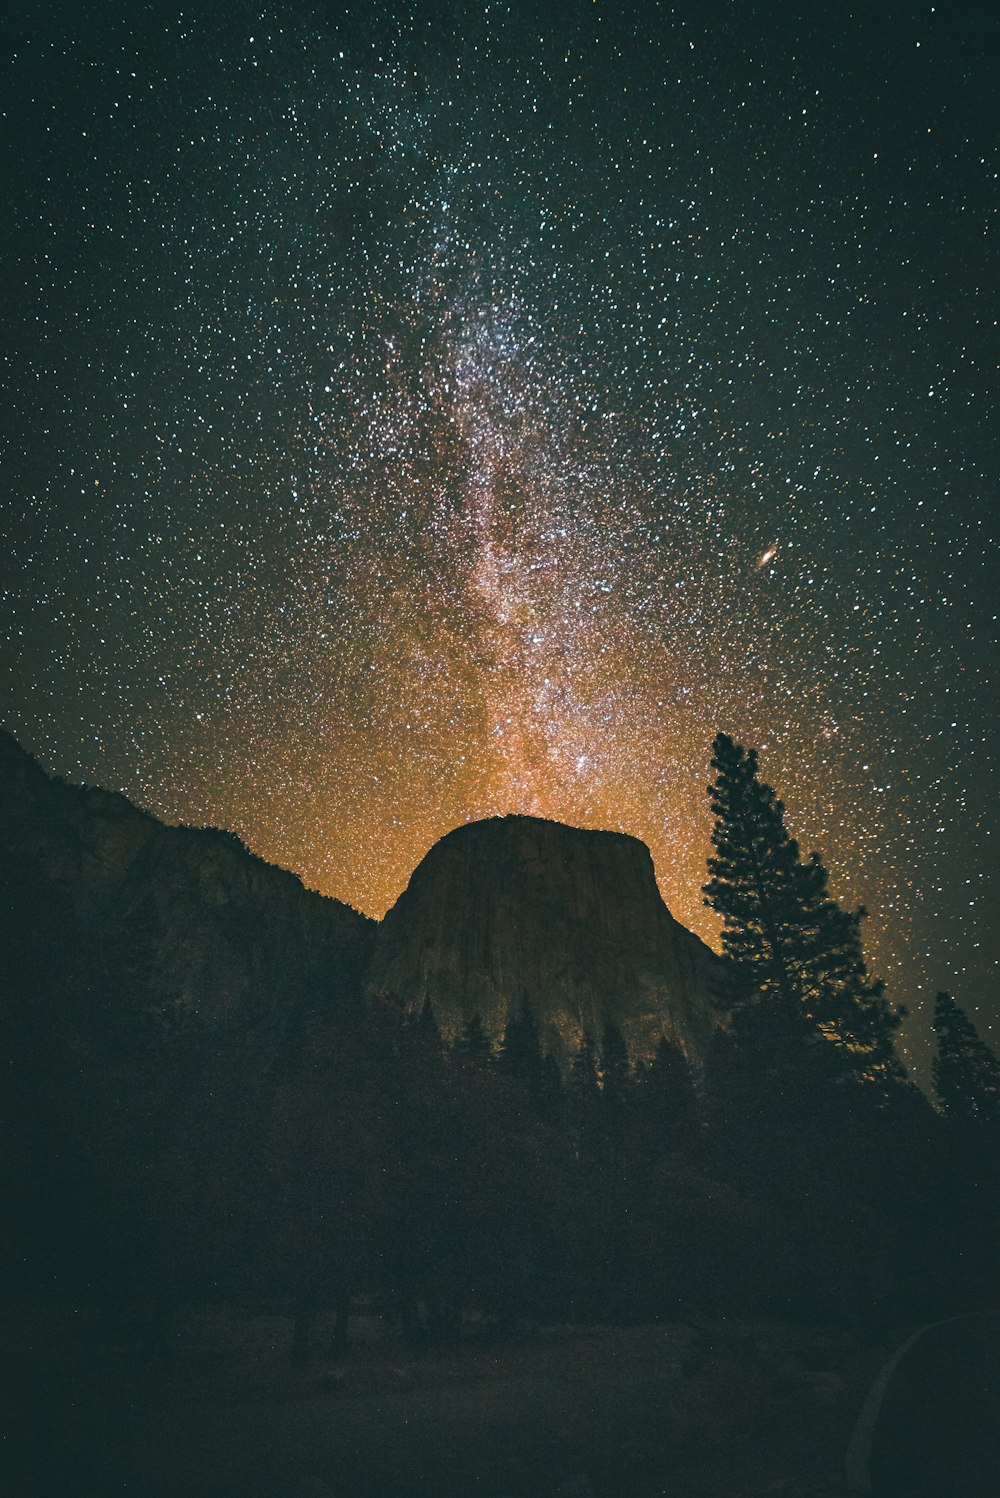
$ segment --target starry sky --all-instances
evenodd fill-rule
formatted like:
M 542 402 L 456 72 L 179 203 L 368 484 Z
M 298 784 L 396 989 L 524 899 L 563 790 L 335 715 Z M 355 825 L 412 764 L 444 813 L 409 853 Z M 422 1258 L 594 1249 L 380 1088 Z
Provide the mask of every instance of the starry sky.
M 867 952 L 894 1000 L 915 1009 L 908 1044 L 917 1049 L 935 989 L 949 987 L 995 1043 L 1000 1034 L 989 776 L 997 571 L 997 30 L 987 6 L 702 3 L 154 4 L 20 5 L 4 39 L 3 382 L 3 722 L 52 772 L 122 791 L 166 820 L 223 825 L 310 885 L 380 917 L 431 843 L 460 821 L 512 810 L 631 832 L 648 842 L 670 910 L 711 941 L 716 917 L 704 908 L 710 742 L 720 727 L 755 747 L 803 846 L 823 850 L 839 898 L 868 905 Z

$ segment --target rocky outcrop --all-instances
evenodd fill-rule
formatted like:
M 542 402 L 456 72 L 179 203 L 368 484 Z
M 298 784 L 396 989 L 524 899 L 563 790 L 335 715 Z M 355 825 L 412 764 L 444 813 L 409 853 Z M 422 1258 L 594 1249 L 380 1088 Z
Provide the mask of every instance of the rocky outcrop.
M 112 1013 L 142 1012 L 214 1025 L 283 1022 L 296 1011 L 328 1012 L 357 1002 L 362 994 L 390 994 L 407 1009 L 429 998 L 446 1032 L 478 1013 L 495 1036 L 524 998 L 530 1002 L 556 1052 L 573 1051 L 585 1026 L 598 1036 L 607 1020 L 619 1022 L 636 1057 L 651 1053 L 661 1032 L 679 1041 L 692 1059 L 701 1058 L 719 1019 L 714 1004 L 718 958 L 672 917 L 660 897 L 648 848 L 635 838 L 520 816 L 496 818 L 456 828 L 431 849 L 381 926 L 347 906 L 304 889 L 297 876 L 263 862 L 229 832 L 166 826 L 116 793 L 69 785 L 48 775 L 7 734 L 0 734 L 0 878 L 5 886 L 6 950 L 19 952 L 20 984 L 29 1003 L 33 967 L 41 967 L 62 988 Z
M 621 1024 L 634 1055 L 649 1055 L 662 1032 L 678 1040 L 693 1059 L 701 1057 L 719 1020 L 714 1001 L 719 961 L 707 946 L 672 918 L 659 894 L 649 849 L 634 837 L 612 832 L 583 830 L 532 817 L 506 816 L 460 826 L 432 847 L 378 930 L 368 991 L 393 995 L 409 1009 L 429 998 L 441 1026 L 450 1032 L 477 1013 L 494 1036 L 502 1031 L 508 1014 L 527 998 L 555 1048 L 574 1047 L 584 1026 L 597 1034 L 608 1020 Z
M 296 876 L 258 859 L 232 834 L 211 829 L 166 826 L 116 793 L 69 785 L 48 775 L 6 734 L 0 734 L 0 876 L 5 887 L 7 912 L 18 912 L 8 945 L 36 947 L 40 967 L 59 946 L 68 981 L 94 991 L 101 1005 L 138 1005 L 170 1017 L 194 1016 L 210 1026 L 272 1018 L 277 1024 L 305 1003 L 316 1009 L 358 1001 L 369 962 L 375 923 L 347 906 L 305 889 Z

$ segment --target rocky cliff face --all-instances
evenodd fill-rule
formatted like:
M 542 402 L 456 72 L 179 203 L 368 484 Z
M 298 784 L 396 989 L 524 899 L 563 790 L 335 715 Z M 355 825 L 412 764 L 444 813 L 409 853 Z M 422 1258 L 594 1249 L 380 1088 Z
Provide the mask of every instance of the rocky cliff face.
M 171 1016 L 196 1015 L 208 1025 L 281 1017 L 305 1002 L 318 1008 L 357 1000 L 369 962 L 375 923 L 347 906 L 304 889 L 297 877 L 261 861 L 228 832 L 165 826 L 117 794 L 68 785 L 47 775 L 7 734 L 0 734 L 0 878 L 3 882 L 7 946 L 29 953 L 36 947 L 39 967 L 56 960 L 66 967 L 66 980 L 93 992 L 99 1004 L 139 1005 Z
M 272 1020 L 277 1023 L 303 1005 L 315 1011 L 355 1003 L 362 992 L 391 995 L 409 1009 L 430 998 L 439 1021 L 451 1033 L 476 1013 L 495 1036 L 523 999 L 529 1000 L 556 1052 L 574 1049 L 585 1026 L 597 1036 L 609 1019 L 621 1024 L 635 1056 L 651 1053 L 661 1032 L 673 1036 L 694 1059 L 702 1056 L 719 1018 L 714 1007 L 718 958 L 671 917 L 659 894 L 649 851 L 634 838 L 515 815 L 458 827 L 431 849 L 381 926 L 338 902 L 305 890 L 295 876 L 263 862 L 225 831 L 166 826 L 116 794 L 66 784 L 45 774 L 9 735 L 0 734 L 0 874 L 5 896 L 0 945 L 16 955 L 23 1001 L 29 1004 L 35 966 L 77 1001 L 123 1012 L 136 1009 L 214 1026 Z
M 719 960 L 702 942 L 673 919 L 660 896 L 649 851 L 638 839 L 617 833 L 583 830 L 531 817 L 508 816 L 460 826 L 432 847 L 378 931 L 368 990 L 394 995 L 408 1008 L 417 1008 L 429 996 L 439 1022 L 450 1032 L 477 1012 L 493 1035 L 502 1032 L 508 1014 L 527 997 L 553 1045 L 574 1047 L 584 1026 L 596 1034 L 609 1019 L 621 1024 L 635 1055 L 650 1054 L 661 1032 L 676 1038 L 693 1058 L 701 1057 L 719 1018 L 713 1004 Z

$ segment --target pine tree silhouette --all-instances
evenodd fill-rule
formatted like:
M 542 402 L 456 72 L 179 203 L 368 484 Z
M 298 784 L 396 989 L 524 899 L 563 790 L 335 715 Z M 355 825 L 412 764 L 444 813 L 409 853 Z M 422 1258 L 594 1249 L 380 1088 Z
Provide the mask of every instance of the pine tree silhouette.
M 681 1048 L 665 1036 L 661 1036 L 651 1065 L 643 1081 L 641 1091 L 645 1112 L 658 1144 L 667 1149 L 676 1148 L 686 1143 L 694 1133 L 697 1115 L 696 1098 L 690 1066 Z
M 597 1096 L 599 1088 L 598 1072 L 594 1049 L 593 1039 L 589 1031 L 585 1029 L 582 1034 L 580 1044 L 571 1064 L 570 1071 L 570 1089 L 575 1099 L 588 1102 Z
M 754 999 L 771 999 L 791 1017 L 803 1010 L 828 1038 L 840 1042 L 844 1056 L 859 1073 L 882 1081 L 903 1076 L 891 1039 L 901 1017 L 885 1001 L 881 982 L 869 978 L 862 950 L 860 928 L 865 910 L 846 911 L 829 895 L 827 871 L 818 852 L 805 861 L 785 826 L 783 805 L 770 787 L 758 779 L 758 757 L 721 732 L 714 741 L 712 765 L 718 776 L 708 790 L 716 820 L 712 836 L 714 855 L 708 860 L 709 880 L 704 887 L 705 903 L 723 916 L 723 948 L 743 992 Z
M 431 1050 L 439 1049 L 441 1045 L 441 1035 L 440 1030 L 429 995 L 427 995 L 418 1014 L 411 1021 L 420 1044 Z
M 931 1068 L 934 1091 L 941 1110 L 950 1118 L 1000 1125 L 1000 1060 L 979 1036 L 975 1026 L 957 1003 L 944 991 L 936 996 L 933 1028 L 939 1045 Z
M 508 1019 L 500 1049 L 500 1068 L 509 1076 L 519 1081 L 536 1097 L 541 1091 L 542 1071 L 542 1055 L 538 1025 L 530 1002 L 524 996 L 516 1013 L 511 1015 Z
M 458 1058 L 478 1064 L 487 1064 L 492 1058 L 492 1044 L 484 1026 L 480 1015 L 477 1013 L 465 1022 L 455 1041 L 454 1052 Z
M 633 1078 L 628 1049 L 623 1032 L 617 1023 L 610 1021 L 605 1024 L 602 1035 L 600 1066 L 601 1094 L 609 1105 L 622 1106 L 630 1095 Z
M 559 1063 L 549 1051 L 542 1058 L 539 1081 L 539 1097 L 541 1113 L 545 1120 L 554 1124 L 561 1120 L 565 1099 L 565 1090 Z

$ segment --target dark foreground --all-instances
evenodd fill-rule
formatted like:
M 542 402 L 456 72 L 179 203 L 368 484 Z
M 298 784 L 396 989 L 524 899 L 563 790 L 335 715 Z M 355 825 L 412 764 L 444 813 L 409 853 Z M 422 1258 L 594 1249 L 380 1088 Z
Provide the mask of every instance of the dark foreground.
M 350 1347 L 337 1358 L 317 1348 L 311 1368 L 298 1376 L 287 1370 L 288 1321 L 226 1309 L 181 1313 L 169 1327 L 169 1356 L 152 1358 L 124 1339 L 101 1340 L 93 1312 L 58 1310 L 5 1314 L 8 1387 L 3 1492 L 14 1498 L 98 1498 L 115 1492 L 163 1498 L 512 1498 L 708 1498 L 846 1493 L 847 1450 L 872 1381 L 915 1327 L 840 1332 L 771 1322 L 704 1321 L 622 1329 L 532 1328 L 502 1343 L 468 1342 L 453 1351 L 413 1352 L 387 1335 L 375 1318 L 354 1323 Z M 980 1441 L 984 1422 L 1000 1413 L 986 1407 L 1000 1385 L 994 1324 L 979 1320 L 922 1337 L 889 1385 L 871 1456 L 875 1493 L 971 1494 L 992 1491 L 977 1470 L 996 1458 Z M 963 1468 L 949 1488 L 954 1453 L 939 1433 L 924 1443 L 921 1432 L 948 1419 L 949 1397 L 962 1412 Z

